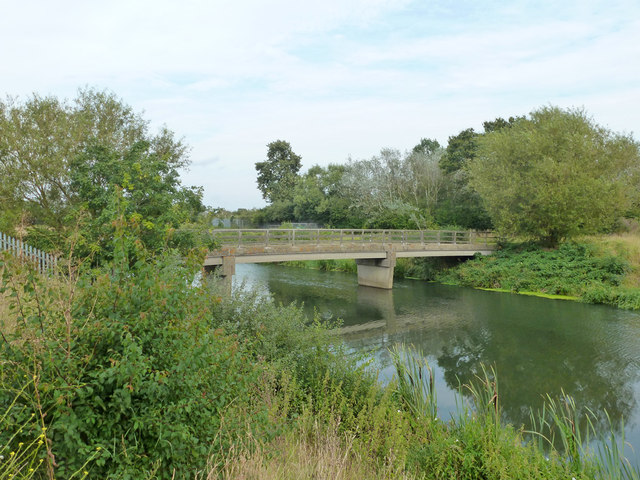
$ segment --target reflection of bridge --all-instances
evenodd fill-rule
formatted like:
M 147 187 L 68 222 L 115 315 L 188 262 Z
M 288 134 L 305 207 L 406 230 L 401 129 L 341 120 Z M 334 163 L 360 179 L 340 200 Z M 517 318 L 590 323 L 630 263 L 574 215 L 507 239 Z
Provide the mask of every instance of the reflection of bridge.
M 208 270 L 218 270 L 221 276 L 230 277 L 235 274 L 235 263 L 255 263 L 336 259 L 356 259 L 359 285 L 390 289 L 393 283 L 393 273 L 397 257 L 467 257 L 477 254 L 490 254 L 495 248 L 496 238 L 489 232 L 434 230 L 377 230 L 355 229 L 273 229 L 234 230 L 222 229 L 214 231 L 213 235 L 218 247 L 207 255 L 204 266 Z

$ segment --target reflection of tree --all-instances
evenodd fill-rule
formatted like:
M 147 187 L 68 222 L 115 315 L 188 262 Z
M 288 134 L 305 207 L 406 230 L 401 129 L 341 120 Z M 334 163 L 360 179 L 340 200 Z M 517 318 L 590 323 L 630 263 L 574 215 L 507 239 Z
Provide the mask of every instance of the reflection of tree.
M 639 377 L 638 367 L 629 368 L 629 358 L 621 354 L 620 343 L 629 340 L 605 330 L 612 326 L 596 318 L 575 320 L 570 318 L 560 323 L 557 317 L 544 317 L 547 312 L 539 311 L 533 322 L 531 318 L 517 319 L 486 316 L 472 329 L 466 329 L 450 337 L 437 357 L 438 364 L 444 371 L 444 377 L 448 386 L 453 389 L 474 379 L 482 364 L 496 366 L 500 388 L 501 402 L 506 418 L 516 425 L 528 425 L 530 408 L 541 409 L 544 394 L 558 398 L 563 391 L 574 398 L 578 407 L 595 412 L 600 422 L 598 429 L 606 433 L 609 429 L 602 411 L 607 409 L 615 428 L 619 425 L 621 417 L 628 418 L 636 407 L 633 384 Z
M 456 391 L 460 381 L 467 384 L 480 370 L 480 365 L 495 366 L 499 379 L 501 402 L 506 418 L 516 426 L 528 424 L 530 408 L 541 409 L 544 394 L 559 398 L 562 391 L 572 396 L 580 408 L 589 408 L 603 420 L 602 409 L 608 410 L 615 428 L 623 416 L 628 420 L 638 409 L 634 386 L 640 379 L 640 338 L 638 334 L 638 315 L 596 306 L 418 283 L 412 284 L 398 282 L 392 296 L 374 295 L 370 299 L 367 291 L 358 291 L 355 276 L 293 269 L 283 269 L 282 278 L 275 274 L 269 278 L 269 289 L 280 302 L 305 301 L 305 307 L 343 318 L 346 325 L 373 324 L 378 328 L 364 329 L 348 340 L 356 350 L 376 351 L 382 367 L 389 365 L 385 348 L 400 342 L 417 347 L 427 356 L 436 358 L 448 387 Z M 602 423 L 598 428 L 606 432 L 609 428 Z
M 277 301 L 286 304 L 294 303 L 303 304 L 305 312 L 311 319 L 316 312 L 324 319 L 340 319 L 347 325 L 382 319 L 384 314 L 375 306 L 366 303 L 358 302 L 358 288 L 355 274 L 346 274 L 342 272 L 331 272 L 282 267 L 264 267 L 260 268 L 269 268 L 269 275 L 267 281 L 269 291 Z
M 452 343 L 443 347 L 442 352 L 438 358 L 438 365 L 443 368 L 445 381 L 451 389 L 456 389 L 459 384 L 468 384 L 470 380 L 479 373 L 479 367 L 483 362 L 484 355 L 482 342 L 478 341 L 467 336 L 457 335 Z

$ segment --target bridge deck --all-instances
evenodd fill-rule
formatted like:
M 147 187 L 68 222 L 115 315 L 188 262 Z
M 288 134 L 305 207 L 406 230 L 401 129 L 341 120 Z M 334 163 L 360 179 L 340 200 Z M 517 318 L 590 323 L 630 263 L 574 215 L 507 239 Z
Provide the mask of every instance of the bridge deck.
M 494 250 L 497 239 L 491 232 L 458 231 L 440 230 L 378 230 L 356 229 L 246 229 L 242 230 L 214 230 L 214 238 L 220 247 L 208 253 L 204 266 L 221 265 L 223 257 L 235 257 L 235 263 L 256 263 L 301 260 L 340 259 L 383 259 L 392 251 L 396 257 L 451 256 L 471 256 L 477 253 L 487 254 Z

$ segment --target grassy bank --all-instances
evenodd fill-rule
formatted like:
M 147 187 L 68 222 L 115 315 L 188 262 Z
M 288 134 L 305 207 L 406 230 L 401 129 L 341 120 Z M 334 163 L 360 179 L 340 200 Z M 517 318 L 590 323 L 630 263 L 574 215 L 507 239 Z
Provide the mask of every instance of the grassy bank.
M 4 259 L 1 288 L 6 305 L 0 329 L 0 479 L 17 478 L 211 479 L 218 478 L 360 478 L 455 479 L 599 478 L 624 468 L 620 462 L 607 466 L 585 450 L 555 451 L 553 437 L 564 434 L 570 447 L 580 443 L 580 432 L 570 429 L 562 411 L 537 413 L 541 439 L 552 439 L 548 446 L 528 438 L 518 427 L 502 423 L 497 378 L 490 368 L 461 390 L 460 410 L 450 420 L 437 417 L 436 387 L 420 354 L 403 348 L 394 352 L 398 380 L 382 386 L 366 360 L 349 354 L 330 331 L 335 325 L 309 320 L 297 305 L 281 306 L 250 291 L 238 291 L 231 297 L 220 296 L 213 284 L 192 285 L 203 258 L 198 254 L 186 259 L 170 251 L 155 257 L 147 254 L 135 237 L 124 232 L 115 241 L 115 260 L 98 269 L 77 268 L 54 283 Z
M 394 273 L 394 277 L 399 278 L 406 278 L 426 280 L 435 280 L 441 271 L 459 264 L 461 260 L 454 258 L 441 257 L 439 258 L 397 258 Z M 336 271 L 352 273 L 357 273 L 357 268 L 356 261 L 352 259 L 341 259 L 339 260 L 323 260 L 301 261 L 282 262 L 282 265 L 291 267 L 325 271 Z
M 635 235 L 604 236 L 584 237 L 575 242 L 565 242 L 552 251 L 533 244 L 517 244 L 507 245 L 493 255 L 486 257 L 477 257 L 439 275 L 438 280 L 444 283 L 558 298 L 578 299 L 590 303 L 600 303 L 628 309 L 640 309 L 640 239 Z

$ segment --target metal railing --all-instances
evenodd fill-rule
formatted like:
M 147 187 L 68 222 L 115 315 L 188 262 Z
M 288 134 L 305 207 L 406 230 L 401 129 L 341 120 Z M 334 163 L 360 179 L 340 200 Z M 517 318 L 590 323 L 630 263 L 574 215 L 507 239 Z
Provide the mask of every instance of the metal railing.
M 491 232 L 462 231 L 448 230 L 384 230 L 362 229 L 222 229 L 213 231 L 213 238 L 220 247 L 262 246 L 289 245 L 339 245 L 378 244 L 387 245 L 391 244 L 412 245 L 443 244 L 468 244 L 489 246 L 497 244 L 497 237 Z
M 32 263 L 38 272 L 43 273 L 54 271 L 57 263 L 57 258 L 53 255 L 35 248 L 25 243 L 18 239 L 0 232 L 0 251 L 8 251 L 20 259 Z

